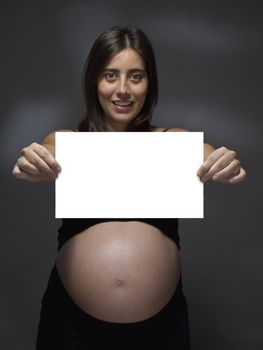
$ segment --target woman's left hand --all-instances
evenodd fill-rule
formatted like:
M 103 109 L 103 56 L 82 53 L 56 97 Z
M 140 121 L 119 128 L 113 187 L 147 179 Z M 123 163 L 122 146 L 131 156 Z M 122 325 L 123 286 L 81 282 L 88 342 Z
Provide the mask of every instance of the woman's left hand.
M 216 149 L 210 153 L 204 162 L 200 167 L 197 173 L 203 183 L 210 180 L 226 184 L 236 184 L 242 182 L 246 177 L 246 171 L 242 167 L 239 160 L 237 158 L 236 152 L 228 149 L 225 147 L 221 147 Z

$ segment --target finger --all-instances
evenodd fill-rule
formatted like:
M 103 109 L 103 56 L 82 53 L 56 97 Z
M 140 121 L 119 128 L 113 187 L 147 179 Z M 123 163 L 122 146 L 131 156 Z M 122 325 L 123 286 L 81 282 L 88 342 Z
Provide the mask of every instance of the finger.
M 28 151 L 34 151 L 34 153 L 48 165 L 48 168 L 58 173 L 59 172 L 61 171 L 61 168 L 59 164 L 53 156 L 45 147 L 41 145 L 36 143 L 32 143 L 30 146 L 30 148 L 28 147 L 23 149 L 21 153 L 26 152 L 26 156 L 28 153 Z M 41 163 L 42 165 L 44 164 L 42 163 Z
M 236 167 L 240 166 L 239 165 L 239 161 L 234 159 L 236 155 L 234 151 L 231 151 L 227 150 L 227 153 L 224 154 L 218 159 L 215 162 L 211 167 L 201 178 L 202 181 L 207 181 L 212 179 L 216 174 L 220 173 L 221 176 L 221 171 L 227 170 L 225 172 L 225 176 L 228 176 L 232 168 L 228 168 L 228 167 L 233 161 Z
M 13 170 L 13 174 L 17 179 L 26 180 L 32 182 L 36 182 L 41 181 L 50 182 L 54 181 L 57 177 L 58 175 L 49 176 L 44 174 L 40 175 L 29 174 L 22 171 L 17 167 L 19 166 L 15 166 Z
M 17 178 L 19 178 L 19 176 L 21 172 L 17 164 L 16 163 L 12 171 L 12 175 Z
M 36 153 L 47 163 L 50 168 L 56 172 L 60 172 L 61 170 L 60 164 L 57 161 L 53 156 L 44 146 L 37 144 L 36 145 Z
M 200 167 L 197 173 L 198 176 L 201 177 L 205 175 L 217 160 L 218 160 L 229 150 L 225 147 L 220 147 L 210 154 L 209 156 L 203 163 Z
M 212 177 L 212 180 L 215 181 L 222 181 L 223 179 L 230 178 L 236 175 L 240 172 L 240 164 L 239 160 L 235 159 L 220 171 L 216 172 Z
M 19 159 L 18 164 L 21 170 L 30 174 L 34 174 L 36 175 L 40 173 L 44 173 L 48 175 L 52 175 L 55 171 L 56 170 L 51 169 L 44 159 L 42 159 L 36 152 L 36 150 L 34 150 L 27 148 L 26 152 L 25 150 L 20 153 L 24 154 L 23 153 L 26 155 Z
M 242 168 L 241 167 L 239 174 L 236 175 L 229 179 L 229 183 L 232 184 L 236 184 L 241 182 L 244 181 L 247 176 L 247 175 L 246 171 Z
M 29 174 L 34 174 L 36 175 L 40 173 L 39 169 L 38 169 L 32 164 L 23 156 L 21 157 L 19 157 L 17 161 L 17 166 L 19 169 L 19 170 Z

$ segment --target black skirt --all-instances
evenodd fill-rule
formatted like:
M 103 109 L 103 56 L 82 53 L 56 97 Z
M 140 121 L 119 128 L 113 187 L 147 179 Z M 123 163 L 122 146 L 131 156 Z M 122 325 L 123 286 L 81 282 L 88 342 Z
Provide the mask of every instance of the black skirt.
M 180 281 L 173 296 L 160 312 L 145 320 L 131 323 L 113 323 L 100 320 L 88 314 L 78 307 L 70 297 L 64 287 L 57 272 L 56 266 L 54 266 L 51 272 L 47 287 L 42 300 L 40 318 L 38 329 L 36 350 L 50 350 L 54 349 L 58 350 L 117 349 L 150 349 L 150 347 L 161 349 L 189 350 L 190 348 L 187 304 L 182 289 L 182 281 Z

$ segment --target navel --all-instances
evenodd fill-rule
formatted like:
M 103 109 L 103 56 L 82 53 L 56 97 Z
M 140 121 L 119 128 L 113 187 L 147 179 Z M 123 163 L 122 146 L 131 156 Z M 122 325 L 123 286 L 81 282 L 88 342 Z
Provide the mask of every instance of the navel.
M 125 285 L 125 281 L 121 279 L 117 279 L 115 282 L 116 286 L 119 287 L 123 287 Z

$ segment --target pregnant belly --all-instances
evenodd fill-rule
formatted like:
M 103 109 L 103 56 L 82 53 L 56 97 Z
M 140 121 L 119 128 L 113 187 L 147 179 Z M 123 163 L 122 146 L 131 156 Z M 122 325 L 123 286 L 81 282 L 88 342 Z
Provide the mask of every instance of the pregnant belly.
M 70 297 L 82 310 L 96 318 L 109 322 L 128 323 L 144 320 L 156 314 L 169 302 L 175 291 L 180 275 L 180 262 L 177 244 L 155 227 L 138 221 L 116 222 L 98 223 L 67 241 L 59 252 L 56 262 L 57 269 L 62 282 Z

